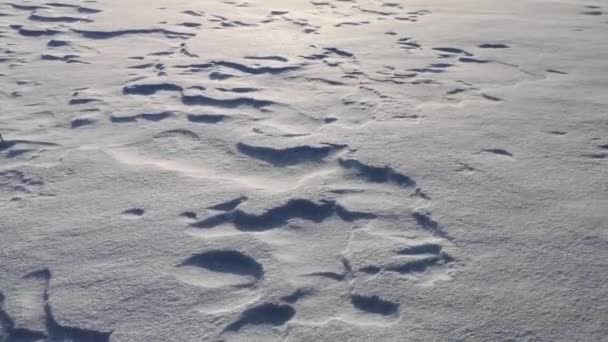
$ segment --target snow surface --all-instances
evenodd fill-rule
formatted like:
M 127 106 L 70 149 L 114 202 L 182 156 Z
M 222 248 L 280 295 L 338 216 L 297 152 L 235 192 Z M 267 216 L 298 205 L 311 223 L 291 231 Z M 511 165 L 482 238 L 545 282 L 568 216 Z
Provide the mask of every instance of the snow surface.
M 380 0 L 163 0 L 33 1 L 0 1 L 0 172 L 0 341 L 148 342 L 177 341 L 608 341 L 608 5 L 607 1 L 543 0 L 514 1 Z

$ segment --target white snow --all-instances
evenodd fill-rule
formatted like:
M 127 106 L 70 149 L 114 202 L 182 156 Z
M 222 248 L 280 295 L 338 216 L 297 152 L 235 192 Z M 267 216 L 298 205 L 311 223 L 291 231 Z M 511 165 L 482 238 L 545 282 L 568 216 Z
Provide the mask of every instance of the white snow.
M 180 341 L 606 341 L 608 333 L 608 3 L 601 1 L 290 0 L 210 1 L 160 0 L 34 1 L 0 1 L 0 168 L 0 341 L 149 342 Z

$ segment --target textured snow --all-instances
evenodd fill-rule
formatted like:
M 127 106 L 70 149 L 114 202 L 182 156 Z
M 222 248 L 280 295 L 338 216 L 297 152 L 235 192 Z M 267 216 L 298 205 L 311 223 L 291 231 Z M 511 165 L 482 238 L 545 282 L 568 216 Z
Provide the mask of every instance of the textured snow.
M 608 5 L 605 1 L 286 0 L 163 0 L 33 1 L 0 1 L 0 241 L 0 341 L 146 342 L 193 341 L 607 341 L 608 332 Z

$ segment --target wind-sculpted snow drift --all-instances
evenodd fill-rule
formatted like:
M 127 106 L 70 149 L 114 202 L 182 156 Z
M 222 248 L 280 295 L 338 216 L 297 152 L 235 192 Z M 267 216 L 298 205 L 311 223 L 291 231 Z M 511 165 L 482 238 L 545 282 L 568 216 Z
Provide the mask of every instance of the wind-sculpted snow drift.
M 561 2 L 336 0 L 174 1 L 148 0 L 113 1 L 26 0 L 0 3 L 0 291 L 0 341 L 91 342 L 282 341 L 603 341 L 608 333 L 605 323 L 608 291 L 606 163 L 608 159 L 606 77 L 608 58 L 606 5 L 599 2 Z

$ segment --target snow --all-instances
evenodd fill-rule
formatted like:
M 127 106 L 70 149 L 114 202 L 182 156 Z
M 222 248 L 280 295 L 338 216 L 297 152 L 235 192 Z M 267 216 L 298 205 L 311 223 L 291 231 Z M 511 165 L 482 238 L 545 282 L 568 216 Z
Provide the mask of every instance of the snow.
M 606 341 L 608 315 L 608 96 L 608 4 L 597 1 L 294 0 L 208 1 L 162 0 L 34 1 L 0 2 L 0 209 L 0 341 L 150 342 L 176 341 Z

